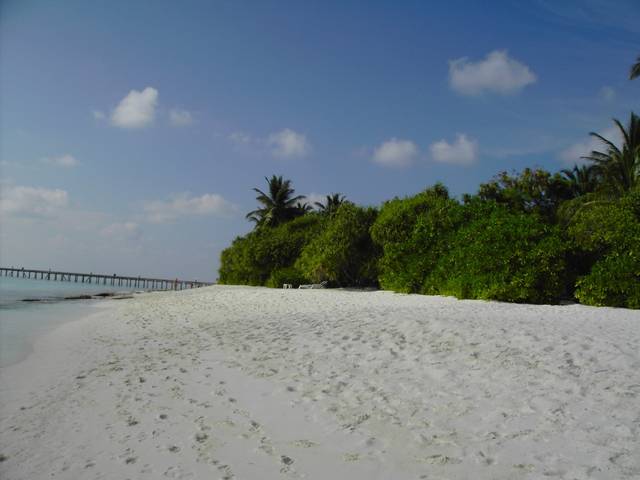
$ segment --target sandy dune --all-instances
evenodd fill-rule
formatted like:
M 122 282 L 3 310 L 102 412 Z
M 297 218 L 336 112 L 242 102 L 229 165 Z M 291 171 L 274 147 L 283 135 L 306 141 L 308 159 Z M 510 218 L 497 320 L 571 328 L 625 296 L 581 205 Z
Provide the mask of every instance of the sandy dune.
M 602 308 L 516 305 L 375 292 L 214 287 L 191 291 L 143 295 L 110 307 L 88 319 L 65 325 L 38 342 L 36 353 L 22 363 L 0 371 L 0 476 L 4 479 L 262 479 L 516 479 L 523 478 L 598 479 L 640 479 L 640 312 Z

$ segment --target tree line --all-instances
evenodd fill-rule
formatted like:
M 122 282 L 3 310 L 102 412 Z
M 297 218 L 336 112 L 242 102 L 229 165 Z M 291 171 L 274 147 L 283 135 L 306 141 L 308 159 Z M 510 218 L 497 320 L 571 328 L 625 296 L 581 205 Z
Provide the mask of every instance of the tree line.
M 465 298 L 534 303 L 554 303 L 564 300 L 574 300 L 590 305 L 640 308 L 640 118 L 632 112 L 627 124 L 614 120 L 622 140 L 621 145 L 594 132 L 603 147 L 584 158 L 584 164 L 556 172 L 527 168 L 520 172 L 501 172 L 490 181 L 481 185 L 475 194 L 466 194 L 460 199 L 452 198 L 444 185 L 438 183 L 415 195 L 386 201 L 378 208 L 355 205 L 341 194 L 328 195 L 324 201 L 310 205 L 303 196 L 296 195 L 290 180 L 275 175 L 267 179 L 268 191 L 256 190 L 259 207 L 246 216 L 255 223 L 254 231 L 237 238 L 221 255 L 219 283 L 281 287 L 283 283 L 299 284 L 327 281 L 336 286 L 377 287 L 398 292 L 449 295 Z M 640 56 L 630 72 L 630 78 L 640 77 Z

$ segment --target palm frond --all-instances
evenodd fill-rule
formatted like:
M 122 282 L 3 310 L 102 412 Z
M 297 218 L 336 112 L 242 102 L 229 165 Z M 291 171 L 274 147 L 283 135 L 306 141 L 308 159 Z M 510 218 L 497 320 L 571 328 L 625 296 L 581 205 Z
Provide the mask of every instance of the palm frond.
M 636 63 L 632 65 L 630 72 L 630 80 L 640 77 L 640 56 L 638 56 Z
M 283 222 L 296 217 L 303 213 L 297 205 L 305 198 L 303 195 L 294 196 L 295 191 L 291 186 L 291 180 L 284 180 L 282 176 L 273 175 L 271 178 L 265 177 L 268 187 L 266 191 L 253 187 L 253 191 L 257 193 L 256 200 L 262 207 L 250 212 L 246 216 L 247 219 L 254 222 L 259 226 L 275 226 Z

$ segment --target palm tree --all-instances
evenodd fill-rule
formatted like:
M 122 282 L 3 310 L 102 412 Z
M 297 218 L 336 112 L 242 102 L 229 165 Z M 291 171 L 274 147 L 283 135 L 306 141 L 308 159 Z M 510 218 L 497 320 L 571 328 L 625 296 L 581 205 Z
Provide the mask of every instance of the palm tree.
M 277 176 L 273 175 L 270 179 L 265 177 L 269 188 L 268 194 L 257 188 L 252 189 L 259 194 L 256 198 L 262 207 L 247 213 L 246 218 L 256 223 L 257 226 L 276 226 L 299 215 L 299 211 L 296 204 L 306 197 L 300 195 L 294 196 L 295 191 L 291 186 L 291 180 L 283 180 L 283 176 Z
M 295 206 L 295 207 L 297 211 L 297 215 L 295 216 L 301 216 L 312 211 L 314 209 L 313 208 L 308 202 L 304 202 L 298 201 Z
M 590 155 L 582 158 L 592 161 L 605 182 L 615 194 L 622 195 L 640 184 L 640 118 L 632 112 L 627 129 L 615 118 L 614 122 L 622 135 L 623 143 L 620 149 L 613 142 L 594 132 L 589 133 L 601 141 L 606 148 L 604 152 L 592 151 Z
M 346 197 L 339 193 L 335 193 L 331 195 L 326 195 L 325 203 L 315 202 L 316 206 L 321 213 L 327 214 L 331 214 L 335 212 L 339 207 L 346 199 Z
M 636 63 L 632 65 L 630 72 L 630 79 L 632 80 L 638 77 L 640 77 L 640 55 L 637 59 Z
M 598 186 L 600 180 L 597 170 L 594 165 L 581 165 L 583 166 L 574 165 L 573 169 L 564 169 L 560 171 L 564 176 L 574 197 L 579 197 L 595 191 Z

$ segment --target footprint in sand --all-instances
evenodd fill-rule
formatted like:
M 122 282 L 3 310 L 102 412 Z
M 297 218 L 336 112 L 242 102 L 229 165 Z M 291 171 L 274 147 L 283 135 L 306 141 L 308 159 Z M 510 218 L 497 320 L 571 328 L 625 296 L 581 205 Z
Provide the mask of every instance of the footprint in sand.
M 127 425 L 130 426 L 134 426 L 138 424 L 139 423 L 135 418 L 131 417 L 129 417 L 127 421 Z
M 450 457 L 443 455 L 438 454 L 436 455 L 429 456 L 423 459 L 427 464 L 437 465 L 457 464 L 461 463 L 461 459 Z
M 346 462 L 355 462 L 360 460 L 360 454 L 356 453 L 345 453 L 342 458 Z
M 309 440 L 303 439 L 299 440 L 297 440 L 291 443 L 292 446 L 303 448 L 310 448 L 318 446 L 318 444 Z

